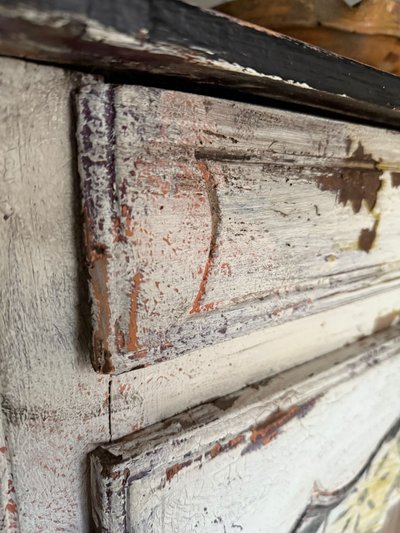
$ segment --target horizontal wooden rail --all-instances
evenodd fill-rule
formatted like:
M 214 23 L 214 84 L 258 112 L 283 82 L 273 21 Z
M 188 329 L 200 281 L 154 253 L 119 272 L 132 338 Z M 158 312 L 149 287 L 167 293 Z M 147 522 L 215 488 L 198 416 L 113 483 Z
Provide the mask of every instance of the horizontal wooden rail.
M 222 85 L 248 94 L 259 95 L 326 109 L 396 126 L 400 125 L 400 80 L 396 77 L 268 30 L 242 22 L 221 14 L 187 5 L 177 0 L 86 0 L 71 2 L 64 0 L 26 0 L 20 3 L 13 0 L 0 0 L 0 54 L 88 68 L 93 71 L 116 70 L 124 72 L 138 71 L 178 77 L 218 86 Z

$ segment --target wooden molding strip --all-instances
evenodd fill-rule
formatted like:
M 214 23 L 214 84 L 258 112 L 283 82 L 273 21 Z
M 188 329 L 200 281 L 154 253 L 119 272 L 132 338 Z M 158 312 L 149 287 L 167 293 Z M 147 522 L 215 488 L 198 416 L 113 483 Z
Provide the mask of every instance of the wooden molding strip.
M 176 0 L 104 0 L 68 2 L 64 0 L 26 0 L 20 3 L 13 0 L 0 0 L 0 54 L 74 66 L 83 66 L 95 70 L 137 71 L 176 76 L 203 83 L 223 85 L 243 92 L 331 110 L 395 126 L 400 125 L 400 80 L 396 77 L 273 32 L 234 19 L 222 14 L 190 6 Z
M 398 408 L 399 395 L 398 378 L 400 368 L 398 327 L 394 327 L 255 385 L 203 405 L 126 437 L 115 443 L 98 448 L 91 456 L 93 513 L 99 531 L 114 533 L 136 532 L 157 533 L 162 526 L 166 532 L 199 530 L 204 533 L 216 531 L 215 524 L 223 524 L 227 532 L 236 533 L 237 529 L 256 533 L 317 532 L 324 520 L 335 522 L 334 506 L 347 510 L 346 498 L 351 499 L 350 488 L 355 492 L 369 489 L 368 497 L 378 505 L 374 513 L 362 515 L 363 524 L 369 526 L 383 521 L 390 504 L 400 496 L 393 478 L 400 459 L 397 442 L 399 429 Z M 392 469 L 386 483 L 380 482 L 374 493 L 374 483 Z M 352 524 L 356 521 L 360 506 L 351 508 Z M 391 461 L 387 454 L 391 449 L 394 454 Z

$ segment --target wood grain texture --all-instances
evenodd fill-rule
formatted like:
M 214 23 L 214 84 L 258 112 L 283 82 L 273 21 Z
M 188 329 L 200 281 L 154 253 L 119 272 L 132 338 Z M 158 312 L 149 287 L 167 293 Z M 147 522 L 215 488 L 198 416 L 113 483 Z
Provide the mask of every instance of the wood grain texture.
M 237 0 L 218 6 L 220 11 L 251 23 L 256 24 L 328 50 L 397 75 L 400 74 L 400 53 L 398 39 L 400 35 L 400 10 L 397 0 L 364 0 L 355 7 L 350 7 L 342 0 L 298 0 L 292 1 Z
M 386 71 L 396 75 L 400 75 L 400 47 L 398 37 L 383 35 L 373 35 L 345 32 L 329 28 L 320 28 L 322 27 L 308 28 L 288 27 L 281 31 L 293 37 L 326 49 L 338 54 L 345 56 Z
M 304 531 L 305 512 L 319 496 L 342 491 L 336 502 L 342 501 L 352 483 L 358 488 L 371 480 L 370 473 L 383 454 L 391 463 L 398 461 L 398 419 L 400 359 L 398 351 L 399 331 L 396 327 L 298 367 L 265 382 L 204 405 L 92 452 L 92 486 L 94 517 L 99 532 L 174 532 L 198 530 L 204 533 L 221 531 L 234 532 L 238 530 L 255 533 Z M 380 509 L 379 518 L 383 520 L 392 502 L 396 500 L 396 483 L 386 487 L 390 498 Z M 321 520 L 306 531 L 316 532 L 326 515 Z M 374 431 L 371 431 L 371 414 L 374 418 Z M 386 457 L 388 450 L 393 450 L 392 458 Z
M 117 71 L 122 73 L 145 72 L 164 76 L 173 76 L 217 87 L 221 85 L 245 93 L 318 107 L 398 126 L 400 101 L 400 79 L 287 37 L 217 13 L 190 6 L 176 0 L 117 0 L 72 1 L 27 0 L 23 2 L 12 0 L 1 0 L 0 5 L 0 53 L 66 65 L 79 65 L 102 71 Z
M 398 289 L 317 314 L 262 330 L 192 352 L 166 362 L 111 377 L 110 396 L 110 416 L 111 434 L 113 440 L 175 415 L 181 411 L 227 394 L 268 376 L 272 376 L 367 336 L 396 322 L 396 313 L 392 310 L 397 308 L 400 297 L 400 290 Z
M 198 348 L 344 304 L 398 287 L 399 235 L 395 221 L 400 204 L 400 189 L 395 185 L 400 165 L 398 133 L 177 92 L 137 87 L 116 87 L 99 84 L 83 89 L 78 98 L 78 140 L 86 225 L 86 245 L 91 281 L 94 333 L 94 367 L 108 374 L 169 359 Z

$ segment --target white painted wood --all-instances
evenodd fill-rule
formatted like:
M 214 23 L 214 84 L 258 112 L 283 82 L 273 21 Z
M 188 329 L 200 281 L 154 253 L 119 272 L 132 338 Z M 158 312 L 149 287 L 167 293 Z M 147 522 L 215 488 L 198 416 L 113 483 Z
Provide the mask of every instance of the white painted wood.
M 95 516 L 100 531 L 107 532 L 176 532 L 198 530 L 204 533 L 220 531 L 262 533 L 268 532 L 287 533 L 296 529 L 299 520 L 315 494 L 338 491 L 356 478 L 368 462 L 385 434 L 399 423 L 400 379 L 399 331 L 396 327 L 284 373 L 268 381 L 205 405 L 95 451 L 92 455 L 93 482 L 92 487 Z
M 17 523 L 16 508 L 15 495 L 13 492 L 13 478 L 8 447 L 8 440 L 3 428 L 3 422 L 0 418 L 0 530 L 9 533 L 17 532 Z
M 400 206 L 400 189 L 397 185 L 400 157 L 398 148 L 400 135 L 396 132 L 195 95 L 133 86 L 117 87 L 99 84 L 83 88 L 78 99 L 78 140 L 86 222 L 87 255 L 90 266 L 94 337 L 94 367 L 104 372 L 118 372 L 176 357 L 184 352 L 335 307 L 399 287 L 400 241 L 396 223 Z
M 72 93 L 89 78 L 60 69 L 1 57 L 0 62 L 0 290 L 0 361 L 1 417 L 4 436 L 0 436 L 0 463 L 0 529 L 6 533 L 55 533 L 63 530 L 68 533 L 88 533 L 91 529 L 89 497 L 88 453 L 101 444 L 129 434 L 135 428 L 144 427 L 216 397 L 355 340 L 395 320 L 399 297 L 396 289 L 341 306 L 339 314 L 333 310 L 251 334 L 191 353 L 161 364 L 113 377 L 95 375 L 91 366 L 88 340 L 90 329 L 87 319 L 84 261 L 81 255 L 81 226 L 79 192 L 74 146 L 74 126 L 71 113 Z M 5 510 L 11 497 L 17 505 Z M 307 338 L 313 346 L 309 352 L 305 345 Z M 382 433 L 380 426 L 376 426 L 377 439 Z
M 0 460 L 2 493 L 1 506 L 6 509 L 5 521 L 0 517 L 1 533 L 54 533 L 58 531 L 86 533 L 89 529 L 90 519 L 87 498 L 87 454 L 96 444 L 109 441 L 108 399 L 109 381 L 107 377 L 96 376 L 90 364 L 88 347 L 89 329 L 85 315 L 85 276 L 79 250 L 81 230 L 78 181 L 75 170 L 71 105 L 71 93 L 86 80 L 80 74 L 4 58 L 0 58 L 0 301 L 0 369 L 1 415 L 5 441 L 1 443 Z
M 321 313 L 293 321 L 208 347 L 160 364 L 114 376 L 111 380 L 111 415 L 113 440 L 129 433 L 174 415 L 182 410 L 226 394 L 268 376 L 273 375 L 355 341 L 395 322 L 400 298 L 400 290 L 393 290 Z

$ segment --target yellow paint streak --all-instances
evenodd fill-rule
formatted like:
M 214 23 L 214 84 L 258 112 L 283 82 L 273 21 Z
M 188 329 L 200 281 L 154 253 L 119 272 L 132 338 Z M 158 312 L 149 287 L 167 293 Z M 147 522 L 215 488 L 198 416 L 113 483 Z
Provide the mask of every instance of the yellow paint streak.
M 365 533 L 380 533 L 385 522 L 387 514 L 392 506 L 400 502 L 400 438 L 398 434 L 397 438 L 383 444 L 370 466 L 357 483 L 346 498 L 331 512 L 323 529 L 324 533 L 360 532 Z
M 376 168 L 379 170 L 384 171 L 400 171 L 400 163 L 394 162 L 385 162 L 381 161 L 376 164 Z

